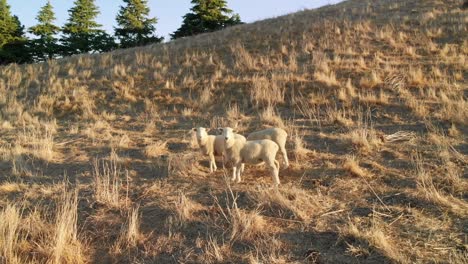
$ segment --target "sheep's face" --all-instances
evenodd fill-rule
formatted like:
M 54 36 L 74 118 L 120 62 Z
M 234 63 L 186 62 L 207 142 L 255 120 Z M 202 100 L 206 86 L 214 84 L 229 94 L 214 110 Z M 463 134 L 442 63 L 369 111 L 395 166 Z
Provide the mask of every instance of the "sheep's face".
M 198 127 L 193 129 L 196 134 L 196 137 L 199 144 L 204 142 L 206 139 L 208 135 L 206 131 L 206 128 L 202 127 Z
M 226 146 L 228 147 L 233 145 L 235 140 L 234 135 L 235 135 L 233 129 L 229 127 L 222 129 L 222 133 L 224 140 Z

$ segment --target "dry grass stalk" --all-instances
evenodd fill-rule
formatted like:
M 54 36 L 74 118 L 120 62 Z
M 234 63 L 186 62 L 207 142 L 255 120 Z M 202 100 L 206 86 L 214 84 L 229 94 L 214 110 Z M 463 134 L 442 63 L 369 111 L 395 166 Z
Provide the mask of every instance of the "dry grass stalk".
M 401 251 L 399 247 L 395 243 L 396 241 L 389 236 L 388 230 L 388 225 L 383 222 L 375 216 L 374 216 L 371 223 L 371 226 L 367 228 L 360 228 L 358 219 L 350 219 L 347 227 L 343 230 L 339 230 L 346 236 L 352 236 L 359 239 L 366 241 L 373 247 L 381 251 L 383 255 L 398 263 L 408 263 L 408 259 Z M 348 252 L 353 255 L 362 255 L 366 256 L 370 251 L 364 247 L 348 244 Z
M 22 263 L 18 250 L 19 246 L 19 236 L 20 226 L 22 215 L 21 209 L 16 206 L 18 205 L 11 204 L 7 204 L 5 208 L 0 212 L 0 251 L 1 255 L 0 260 L 6 263 L 18 264 Z
M 228 181 L 225 182 L 227 187 L 225 191 L 226 199 L 226 206 L 221 205 L 216 197 L 214 197 L 214 201 L 222 215 L 230 227 L 230 241 L 254 241 L 264 235 L 267 223 L 258 210 L 248 211 L 239 208 L 237 202 L 238 196 L 234 194 Z M 227 180 L 226 174 L 225 176 Z
M 78 189 L 73 192 L 67 192 L 67 190 L 59 202 L 59 206 L 57 210 L 54 234 L 53 238 L 51 242 L 52 252 L 51 263 L 85 263 L 85 259 L 83 253 L 83 247 L 78 237 L 78 228 L 77 224 L 78 212 Z
M 264 76 L 255 75 L 252 79 L 252 87 L 250 90 L 250 97 L 252 101 L 255 106 L 274 106 L 280 103 L 284 102 L 285 95 L 285 91 L 281 84 L 274 78 L 275 74 L 271 79 Z
M 468 214 L 468 203 L 462 200 L 456 198 L 450 195 L 444 194 L 442 191 L 438 190 L 434 184 L 433 177 L 425 168 L 423 162 L 422 158 L 420 154 L 416 154 L 414 158 L 413 162 L 415 166 L 417 175 L 417 185 L 421 195 L 427 200 L 450 209 L 452 212 L 462 216 Z
M 121 199 L 121 193 L 123 190 L 121 176 L 125 174 L 127 181 L 127 187 L 126 192 L 128 197 L 128 171 L 123 172 L 118 164 L 117 157 L 111 158 L 110 161 L 95 159 L 93 165 L 94 191 L 94 196 L 96 201 L 102 204 L 108 205 L 112 207 L 119 208 L 126 205 L 127 199 Z
M 188 222 L 193 220 L 194 218 L 194 213 L 195 213 L 203 208 L 200 204 L 194 201 L 189 198 L 183 193 L 179 193 L 179 195 L 177 199 L 174 204 L 175 214 L 176 212 L 176 218 L 179 224 L 184 225 Z
M 129 211 L 125 222 L 121 229 L 120 235 L 116 243 L 113 247 L 114 253 L 119 254 L 124 253 L 122 252 L 128 251 L 136 247 L 140 241 L 142 237 L 140 230 L 140 219 L 139 206 L 135 206 Z
M 260 115 L 260 118 L 262 122 L 275 127 L 283 128 L 286 126 L 285 125 L 281 117 L 275 112 L 275 108 L 273 106 L 269 105 L 268 105 Z
M 208 240 L 203 250 L 203 262 L 206 263 L 221 263 L 225 261 L 225 252 L 227 249 L 225 244 L 220 245 L 217 240 L 218 239 L 211 237 L 213 236 L 209 236 Z
M 326 112 L 327 113 L 327 117 L 330 123 L 334 123 L 339 124 L 345 127 L 349 127 L 354 125 L 354 121 L 350 118 L 350 116 L 349 112 L 344 109 L 339 109 L 335 108 L 328 108 Z
M 278 190 L 273 189 L 267 190 L 263 189 L 254 191 L 249 194 L 258 204 L 259 208 L 267 209 L 272 211 L 276 214 L 280 213 L 280 217 L 294 218 L 304 222 L 308 222 L 314 214 L 320 213 L 326 205 L 317 203 L 315 198 L 305 190 L 294 186 L 289 186 L 286 188 L 281 188 Z
M 359 162 L 357 161 L 355 156 L 348 156 L 345 160 L 345 161 L 343 165 L 343 169 L 344 169 L 349 172 L 353 175 L 359 177 L 367 178 L 370 177 L 370 174 L 364 169 L 359 166 Z
M 167 141 L 158 141 L 145 147 L 145 155 L 148 157 L 152 157 L 152 158 L 167 154 L 168 152 L 167 145 Z
M 296 162 L 300 162 L 303 159 L 307 157 L 307 156 L 311 151 L 305 147 L 304 139 L 302 135 L 301 136 L 297 130 L 295 130 L 292 134 L 293 141 L 294 145 L 294 153 L 296 161 Z

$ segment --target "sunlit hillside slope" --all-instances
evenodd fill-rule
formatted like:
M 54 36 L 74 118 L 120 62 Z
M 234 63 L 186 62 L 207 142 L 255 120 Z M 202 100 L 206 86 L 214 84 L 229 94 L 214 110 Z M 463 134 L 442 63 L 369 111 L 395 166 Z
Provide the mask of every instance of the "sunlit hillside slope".
M 99 54 L 82 55 L 31 65 L 8 65 L 0 68 L 0 263 L 387 263 L 468 263 L 468 257 L 468 62 L 468 11 L 461 8 L 463 0 L 350 0 L 336 5 L 304 11 L 163 44 Z M 279 154 L 281 186 L 275 190 L 267 167 L 247 165 L 241 184 L 230 182 L 230 165 L 213 173 L 209 172 L 208 158 L 200 153 L 191 131 L 195 126 L 214 128 L 230 126 L 243 135 L 271 126 L 284 128 L 289 134 L 287 146 L 291 166 L 285 168 Z

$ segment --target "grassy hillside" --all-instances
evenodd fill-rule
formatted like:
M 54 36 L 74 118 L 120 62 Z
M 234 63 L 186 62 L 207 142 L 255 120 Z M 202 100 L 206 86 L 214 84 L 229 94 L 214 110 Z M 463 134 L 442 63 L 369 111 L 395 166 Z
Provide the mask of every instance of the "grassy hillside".
M 0 263 L 398 263 L 466 263 L 468 259 L 468 66 L 468 11 L 461 9 L 463 0 L 351 0 L 336 5 L 300 12 L 164 44 L 94 55 L 83 55 L 31 65 L 11 65 L 0 68 Z M 280 170 L 281 186 L 277 189 L 272 188 L 272 180 L 265 166 L 247 166 L 241 184 L 229 182 L 230 169 L 209 173 L 208 158 L 200 155 L 190 130 L 196 126 L 215 127 L 230 126 L 243 135 L 265 127 L 282 127 L 290 133 L 287 148 L 292 166 Z

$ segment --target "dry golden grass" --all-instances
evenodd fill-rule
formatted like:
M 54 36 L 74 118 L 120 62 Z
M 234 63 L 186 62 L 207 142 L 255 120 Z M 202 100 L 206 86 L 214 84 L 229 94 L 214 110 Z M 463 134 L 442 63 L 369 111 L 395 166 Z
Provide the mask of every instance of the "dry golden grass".
M 306 148 L 304 141 L 303 136 L 300 135 L 299 132 L 295 131 L 295 132 L 292 136 L 292 141 L 294 144 L 294 149 L 293 149 L 296 161 L 299 162 L 304 159 L 307 158 L 307 155 L 312 152 L 310 150 Z
M 351 0 L 314 10 L 308 10 L 167 43 L 100 54 L 86 54 L 29 65 L 7 65 L 0 68 L 0 262 L 13 263 L 256 263 L 466 263 L 467 191 L 467 101 L 466 60 L 468 53 L 466 10 L 460 8 L 463 1 Z M 217 127 L 230 126 L 243 135 L 264 127 L 278 126 L 288 131 L 287 151 L 293 157 L 290 168 L 280 167 L 281 187 L 272 190 L 270 176 L 263 167 L 247 166 L 240 184 L 225 185 L 231 171 L 229 162 L 222 170 L 221 159 L 217 157 L 219 171 L 208 174 L 206 158 L 202 160 L 190 129 L 197 126 L 208 127 L 212 134 Z M 69 183 L 64 188 L 64 175 Z
M 46 223 L 40 213 L 35 209 L 25 214 L 26 205 L 14 204 L 9 204 L 0 212 L 0 216 L 2 220 L 0 224 L 0 249 L 2 253 L 2 260 L 6 263 L 24 263 L 29 262 L 52 263 L 86 263 L 87 261 L 83 253 L 84 249 L 84 245 L 78 236 L 78 232 L 77 219 L 78 215 L 77 208 L 77 191 L 68 191 L 62 188 L 63 196 L 57 200 L 57 207 L 54 214 L 54 220 L 50 223 Z
M 348 156 L 345 160 L 343 164 L 343 169 L 347 171 L 354 176 L 361 177 L 365 178 L 370 177 L 370 174 L 362 168 L 359 165 L 359 163 L 354 156 Z
M 17 252 L 19 245 L 18 246 L 19 227 L 22 216 L 21 215 L 21 209 L 14 205 L 8 204 L 0 213 L 0 219 L 2 219 L 0 226 L 0 250 L 2 257 L 2 261 L 5 261 L 5 263 L 21 263 L 21 259 L 19 257 Z
M 145 147 L 145 155 L 148 157 L 157 157 L 162 155 L 167 154 L 167 141 L 162 142 L 160 141 L 158 142 L 156 142 Z
M 51 263 L 85 263 L 85 259 L 83 255 L 83 246 L 78 238 L 78 228 L 77 223 L 78 213 L 77 209 L 78 203 L 78 191 L 72 192 L 68 192 L 64 189 L 65 192 L 57 210 L 56 215 L 54 235 L 51 241 L 52 254 L 51 259 Z
M 454 213 L 464 217 L 468 214 L 468 204 L 464 201 L 456 198 L 450 195 L 445 194 L 434 185 L 434 181 L 433 177 L 430 172 L 427 172 L 424 166 L 421 156 L 417 154 L 414 161 L 416 169 L 417 177 L 417 184 L 420 194 L 427 200 L 448 208 Z M 459 184 L 464 184 L 463 182 L 459 182 Z M 447 175 L 450 177 L 451 172 Z
M 348 225 L 345 230 L 341 231 L 346 235 L 350 235 L 358 239 L 366 240 L 372 248 L 373 247 L 380 251 L 390 259 L 398 263 L 408 263 L 409 260 L 402 254 L 401 249 L 397 247 L 392 239 L 388 233 L 389 226 L 381 221 L 378 217 L 374 216 L 370 223 L 370 227 L 359 227 L 360 223 L 354 223 L 355 219 L 351 220 L 350 218 Z M 365 256 L 369 254 L 369 250 L 364 247 L 364 248 L 350 244 L 348 244 L 348 249 L 352 255 L 363 255 Z
M 236 241 L 253 242 L 266 235 L 267 222 L 265 220 L 262 216 L 259 210 L 250 211 L 239 209 L 237 202 L 238 196 L 234 195 L 230 185 L 228 184 L 225 192 L 226 200 L 226 205 L 221 205 L 218 199 L 215 196 L 215 202 L 224 219 L 230 227 L 230 242 Z
M 101 160 L 95 159 L 93 164 L 94 170 L 93 169 L 94 187 L 94 194 L 96 202 L 107 205 L 111 207 L 119 208 L 123 206 L 127 205 L 127 199 L 122 197 L 124 191 L 126 191 L 126 196 L 128 196 L 128 171 L 124 172 L 118 163 L 118 157 L 111 156 L 110 161 Z M 124 189 L 123 184 L 123 177 L 126 177 L 127 185 L 126 190 Z
M 122 227 L 120 233 L 120 235 L 116 243 L 113 247 L 113 252 L 116 254 L 121 254 L 136 247 L 142 239 L 142 235 L 140 231 L 140 219 L 139 206 L 131 209 L 128 214 L 126 221 Z
M 192 221 L 194 217 L 194 213 L 202 209 L 202 206 L 196 202 L 195 202 L 182 193 L 180 193 L 177 200 L 174 203 L 174 209 L 176 214 L 176 218 L 180 224 L 185 224 L 189 221 Z

